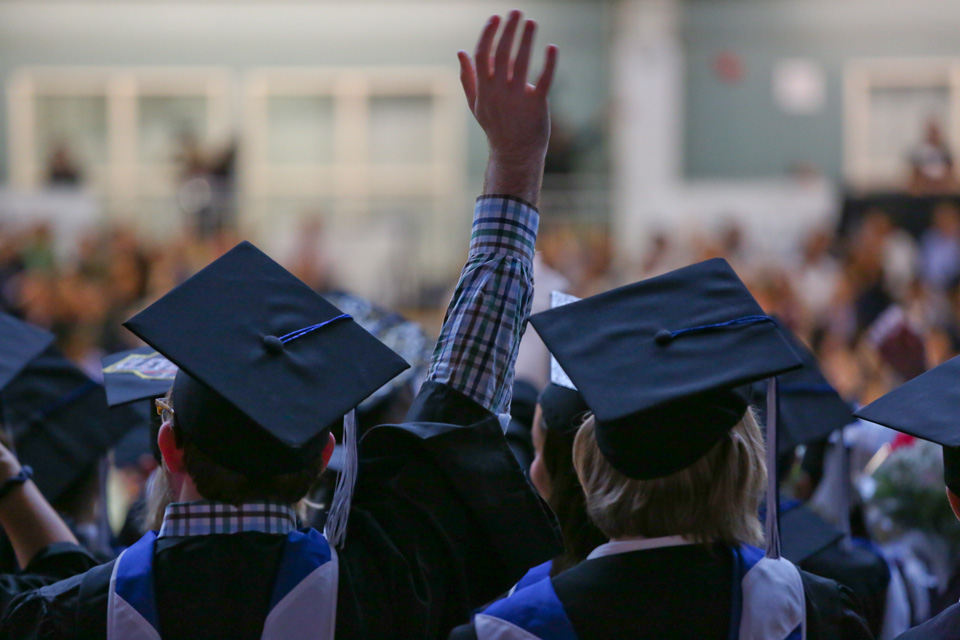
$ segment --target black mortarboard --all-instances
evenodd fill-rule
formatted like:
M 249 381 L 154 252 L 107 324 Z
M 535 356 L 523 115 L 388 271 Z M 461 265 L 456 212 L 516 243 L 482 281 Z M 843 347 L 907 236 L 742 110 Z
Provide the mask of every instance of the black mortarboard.
M 172 398 L 178 424 L 197 447 L 226 468 L 250 475 L 269 476 L 298 471 L 322 450 L 329 426 L 410 365 L 352 320 L 247 241 L 243 242 L 123 324 L 178 366 L 180 370 L 173 385 Z
M 610 464 L 631 478 L 646 479 L 665 476 L 685 468 L 700 458 L 743 416 L 748 405 L 749 391 L 741 386 L 800 367 L 799 360 L 772 319 L 767 317 L 725 259 L 713 259 L 537 314 L 530 321 L 597 417 L 597 443 Z
M 555 357 L 551 354 L 550 381 L 537 398 L 541 409 L 543 428 L 567 434 L 575 433 L 581 424 L 583 416 L 590 410 L 583 398 Z M 552 291 L 551 296 L 551 308 L 555 308 L 579 301 L 579 298 L 560 291 Z
M 797 505 L 790 508 L 783 508 L 780 513 L 780 530 L 782 555 L 795 564 L 799 564 L 841 539 L 845 534 L 804 505 Z
M 14 441 L 18 460 L 34 468 L 34 481 L 48 500 L 54 501 L 97 462 L 127 431 L 139 424 L 140 418 L 131 407 L 123 407 L 112 410 L 108 408 L 103 387 L 90 379 L 60 353 L 54 346 L 50 346 L 39 356 L 31 361 L 18 377 L 0 393 L 0 405 L 3 411 L 3 420 Z
M 405 360 L 410 366 L 367 397 L 357 408 L 359 415 L 369 414 L 377 407 L 396 395 L 398 391 L 409 386 L 419 386 L 426 374 L 434 344 L 419 324 L 408 319 L 399 313 L 378 305 L 367 299 L 357 295 L 341 291 L 330 291 L 322 294 L 325 300 L 353 318 L 357 323 Z
M 163 396 L 169 391 L 177 372 L 177 367 L 153 348 L 146 346 L 105 356 L 102 360 L 103 379 L 108 403 L 111 407 L 141 400 L 152 400 Z
M 577 431 L 582 423 L 582 419 L 590 410 L 580 393 L 576 390 L 551 382 L 544 389 L 541 393 L 538 400 L 542 414 L 542 426 L 547 429 L 563 433 L 573 433 Z
M 5 313 L 0 313 L 0 389 L 5 388 L 28 364 L 42 353 L 47 347 L 53 343 L 54 335 L 43 329 L 21 321 Z
M 945 482 L 955 494 L 960 495 L 960 425 L 957 421 L 957 412 L 960 407 L 960 357 L 954 357 L 946 362 L 908 381 L 870 404 L 855 411 L 856 417 L 926 440 L 943 445 Z
M 852 407 L 843 400 L 822 374 L 815 355 L 788 329 L 780 329 L 803 364 L 802 368 L 782 374 L 779 378 L 778 392 L 779 406 L 777 443 L 778 455 L 782 456 L 794 450 L 797 446 L 814 442 L 827 438 L 831 433 L 848 425 L 854 421 Z M 762 423 L 766 423 L 765 396 L 765 385 L 757 384 L 754 388 L 753 404 L 760 410 Z

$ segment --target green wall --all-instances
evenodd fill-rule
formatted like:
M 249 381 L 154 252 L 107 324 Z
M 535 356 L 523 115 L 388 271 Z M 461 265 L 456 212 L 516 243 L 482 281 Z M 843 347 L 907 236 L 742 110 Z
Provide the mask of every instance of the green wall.
M 686 0 L 681 31 L 686 60 L 685 173 L 690 178 L 742 178 L 781 175 L 798 161 L 818 165 L 828 176 L 840 179 L 843 159 L 843 67 L 848 59 L 862 57 L 960 56 L 960 3 L 956 0 Z M 811 115 L 792 115 L 782 112 L 774 102 L 771 86 L 772 68 L 780 58 L 804 57 L 819 62 L 827 76 L 826 104 L 821 112 Z M 733 51 L 743 59 L 744 79 L 738 84 L 725 84 L 713 73 L 713 58 L 721 51 Z

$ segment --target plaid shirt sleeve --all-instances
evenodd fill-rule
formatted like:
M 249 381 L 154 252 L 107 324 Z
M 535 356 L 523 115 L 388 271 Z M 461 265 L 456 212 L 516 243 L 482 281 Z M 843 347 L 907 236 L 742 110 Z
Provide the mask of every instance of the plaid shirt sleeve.
M 531 310 L 533 291 L 533 260 L 539 220 L 538 212 L 530 204 L 510 196 L 488 195 L 477 198 L 468 258 L 445 316 L 427 378 L 451 386 L 494 413 L 505 414 L 509 412 L 512 395 L 515 362 L 521 337 Z

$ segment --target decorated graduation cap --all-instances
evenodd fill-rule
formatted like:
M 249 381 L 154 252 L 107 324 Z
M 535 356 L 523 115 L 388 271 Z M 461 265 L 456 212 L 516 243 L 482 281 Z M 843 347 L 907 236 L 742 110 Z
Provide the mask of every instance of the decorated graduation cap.
M 108 405 L 112 407 L 131 404 L 142 418 L 140 428 L 133 430 L 119 443 L 115 452 L 115 461 L 119 467 L 135 463 L 141 452 L 150 451 L 159 464 L 161 460 L 157 439 L 160 422 L 154 407 L 154 400 L 165 395 L 170 390 L 178 370 L 176 366 L 149 345 L 105 356 L 102 360 L 103 383 L 105 388 Z
M 960 357 L 955 357 L 916 377 L 855 412 L 857 417 L 943 446 L 945 484 L 956 494 L 960 496 L 960 425 L 957 421 L 957 410 L 960 405 Z
M 356 447 L 352 416 L 357 405 L 410 365 L 353 320 L 248 242 L 242 242 L 123 325 L 179 367 L 171 395 L 177 423 L 193 444 L 224 467 L 254 477 L 268 477 L 302 470 L 322 451 L 332 424 L 348 415 L 344 431 L 348 459 L 356 459 Z M 356 465 L 348 463 L 352 472 L 341 474 L 342 481 L 352 484 Z
M 782 374 L 778 382 L 779 413 L 777 417 L 777 453 L 781 456 L 794 450 L 797 446 L 823 440 L 835 431 L 848 425 L 854 421 L 852 407 L 843 399 L 826 379 L 821 371 L 815 355 L 788 329 L 782 328 L 782 333 L 802 362 L 802 368 Z M 765 391 L 762 385 L 754 385 L 754 403 L 760 410 L 763 424 L 767 422 L 763 398 Z
M 530 321 L 596 417 L 598 447 L 613 467 L 630 478 L 649 479 L 666 476 L 688 467 L 708 452 L 743 416 L 748 406 L 749 392 L 743 385 L 797 368 L 801 363 L 772 318 L 766 316 L 725 259 L 713 259 L 543 312 L 532 317 Z
M 48 331 L 17 319 L 5 313 L 0 313 L 0 389 L 4 388 L 33 360 L 53 343 L 54 335 Z
M 53 346 L 49 346 L 38 356 L 32 359 L 15 379 L 0 392 L 0 409 L 3 423 L 14 440 L 18 460 L 34 469 L 34 481 L 48 500 L 54 501 L 86 473 L 126 433 L 140 422 L 137 412 L 128 406 L 115 411 L 108 408 L 103 387 L 89 378 L 68 360 Z
M 538 400 L 541 408 L 542 426 L 546 429 L 568 434 L 575 433 L 581 424 L 583 415 L 590 411 L 582 396 L 554 356 L 551 353 L 550 381 L 540 394 Z M 551 296 L 551 309 L 579 301 L 577 297 L 558 291 L 552 291 Z
M 146 346 L 105 356 L 102 360 L 103 379 L 108 403 L 111 407 L 143 400 L 152 400 L 163 396 L 170 390 L 178 370 L 176 366 L 152 347 Z

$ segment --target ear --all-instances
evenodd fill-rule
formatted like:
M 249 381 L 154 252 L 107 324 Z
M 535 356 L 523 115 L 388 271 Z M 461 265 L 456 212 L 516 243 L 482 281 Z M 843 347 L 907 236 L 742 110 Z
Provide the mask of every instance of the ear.
M 162 458 L 166 466 L 171 473 L 179 473 L 185 471 L 183 459 L 184 455 L 183 449 L 178 446 L 171 422 L 166 422 L 161 425 L 158 435 L 158 444 Z
M 960 520 L 960 496 L 954 493 L 948 488 L 946 490 L 947 496 L 953 511 L 956 517 Z
M 323 469 L 327 469 L 326 468 L 333 454 L 336 443 L 336 439 L 333 433 L 329 433 L 328 441 L 322 453 Z

